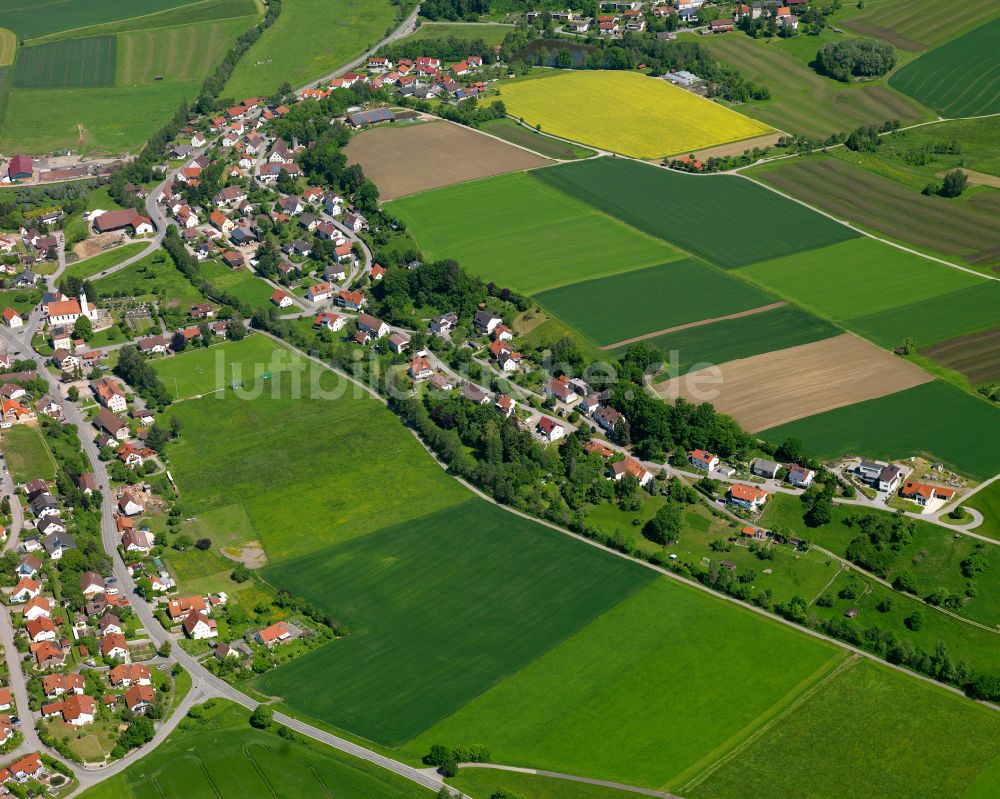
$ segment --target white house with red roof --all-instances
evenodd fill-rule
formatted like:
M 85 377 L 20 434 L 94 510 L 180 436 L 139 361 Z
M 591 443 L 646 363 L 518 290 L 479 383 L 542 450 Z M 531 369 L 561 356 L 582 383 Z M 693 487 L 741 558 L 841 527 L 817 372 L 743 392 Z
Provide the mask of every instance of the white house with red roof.
M 564 426 L 558 422 L 546 416 L 541 416 L 536 425 L 536 431 L 542 440 L 547 443 L 553 443 L 561 439 L 565 436 L 566 430 Z
M 765 504 L 769 497 L 769 493 L 757 487 L 736 483 L 730 486 L 728 499 L 730 503 L 746 510 L 757 511 Z
M 294 301 L 288 293 L 280 289 L 276 289 L 269 298 L 271 302 L 280 308 L 286 308 L 294 305 Z
M 307 292 L 307 298 L 313 303 L 322 302 L 331 299 L 333 295 L 333 290 L 331 284 L 327 282 L 322 282 L 317 284 L 310 286 Z
M 717 468 L 720 462 L 719 458 L 715 455 L 701 449 L 697 449 L 690 452 L 688 458 L 689 462 L 695 467 L 709 472 Z
M 617 482 L 623 479 L 627 473 L 636 478 L 640 486 L 645 486 L 649 481 L 653 479 L 653 475 L 636 459 L 628 455 L 624 459 L 616 462 L 611 465 L 611 479 Z

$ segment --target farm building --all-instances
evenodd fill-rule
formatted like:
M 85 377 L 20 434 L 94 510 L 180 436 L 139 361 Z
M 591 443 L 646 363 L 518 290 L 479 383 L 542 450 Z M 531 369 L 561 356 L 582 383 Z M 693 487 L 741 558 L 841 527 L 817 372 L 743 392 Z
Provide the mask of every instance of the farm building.
M 14 155 L 8 166 L 8 176 L 10 181 L 29 179 L 33 176 L 33 165 L 30 157 L 23 155 Z
M 375 109 L 349 114 L 347 118 L 350 125 L 355 128 L 360 128 L 383 122 L 392 122 L 395 118 L 393 112 L 388 108 L 379 108 Z

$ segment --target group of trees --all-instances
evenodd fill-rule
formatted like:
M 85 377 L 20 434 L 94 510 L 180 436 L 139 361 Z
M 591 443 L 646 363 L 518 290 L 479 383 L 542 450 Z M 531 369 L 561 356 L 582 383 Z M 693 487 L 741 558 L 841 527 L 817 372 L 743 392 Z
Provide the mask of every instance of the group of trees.
M 930 195 L 935 194 L 942 197 L 949 198 L 954 198 L 959 196 L 965 191 L 969 184 L 968 178 L 965 172 L 959 169 L 955 169 L 946 173 L 940 184 L 932 182 L 927 185 L 921 192 L 925 195 Z
M 896 51 L 891 43 L 883 39 L 857 38 L 825 43 L 817 53 L 815 64 L 818 71 L 847 83 L 852 77 L 877 77 L 887 74 L 896 64 Z
M 129 346 L 121 349 L 118 360 L 113 372 L 141 395 L 150 407 L 162 409 L 172 402 L 169 393 L 156 372 L 137 347 Z

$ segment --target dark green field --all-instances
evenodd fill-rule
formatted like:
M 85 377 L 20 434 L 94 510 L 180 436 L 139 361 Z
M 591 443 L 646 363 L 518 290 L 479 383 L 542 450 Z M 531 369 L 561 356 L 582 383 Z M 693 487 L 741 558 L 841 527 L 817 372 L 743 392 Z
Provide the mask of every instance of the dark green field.
M 860 235 L 850 229 L 744 179 L 730 176 L 695 176 L 672 172 L 635 161 L 605 157 L 538 170 L 531 175 L 640 229 L 700 255 L 725 267 L 734 267 L 839 242 Z
M 793 306 L 786 306 L 759 314 L 717 322 L 648 339 L 646 343 L 656 348 L 667 357 L 672 374 L 683 374 L 695 368 L 701 368 L 707 364 L 716 364 L 808 343 L 837 335 L 841 332 L 837 327 Z
M 986 479 L 1000 471 L 1000 409 L 943 382 L 935 381 L 883 397 L 836 409 L 762 431 L 761 436 L 776 443 L 792 436 L 803 441 L 807 452 L 824 459 L 850 454 L 889 459 L 925 454 L 977 479 Z
M 115 61 L 117 37 L 107 35 L 78 39 L 74 39 L 18 48 L 14 71 L 14 87 L 21 89 L 29 89 L 112 86 L 115 79 Z
M 978 116 L 1000 112 L 1000 17 L 977 28 L 954 40 L 925 54 L 893 74 L 888 81 L 891 86 L 932 108 L 944 117 L 961 117 Z
M 257 688 L 269 695 L 281 695 L 291 707 L 384 744 L 400 744 L 447 716 L 502 679 L 510 676 L 654 578 L 653 572 L 620 561 L 475 499 L 378 532 L 359 540 L 265 568 L 263 576 L 277 588 L 287 585 L 347 624 L 352 634 L 261 677 Z
M 774 303 L 776 298 L 746 283 L 693 259 L 685 259 L 654 267 L 564 286 L 534 295 L 544 307 L 601 345 L 609 345 L 626 339 L 688 323 L 730 314 Z
M 133 0 L 127 4 L 116 0 L 50 0 L 41 4 L 36 0 L 0 0 L 0 26 L 16 31 L 22 39 L 30 39 L 61 31 L 131 18 L 162 11 L 189 4 L 192 0 Z

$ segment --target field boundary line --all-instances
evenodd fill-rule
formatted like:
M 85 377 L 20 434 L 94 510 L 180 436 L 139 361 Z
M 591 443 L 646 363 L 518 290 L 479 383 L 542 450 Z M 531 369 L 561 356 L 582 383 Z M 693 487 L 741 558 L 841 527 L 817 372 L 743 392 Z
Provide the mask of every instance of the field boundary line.
M 628 784 L 578 776 L 560 772 L 556 772 L 525 767 L 510 766 L 490 763 L 470 763 L 461 763 L 459 768 L 478 768 L 527 774 L 603 787 L 664 799 L 681 799 L 681 797 L 668 792 L 634 786 Z
M 478 497 L 512 514 L 541 525 L 561 534 L 598 549 L 610 556 L 632 562 L 703 593 L 796 631 L 860 656 L 912 678 L 939 688 L 996 712 L 1000 712 L 1000 705 L 991 702 L 970 699 L 962 690 L 897 664 L 892 663 L 856 646 L 832 637 L 810 627 L 801 625 L 758 607 L 748 604 L 728 595 L 717 592 L 702 584 L 644 560 L 610 548 L 599 542 L 585 537 L 568 529 L 503 504 L 488 495 L 458 475 L 453 474 L 415 430 L 407 425 L 397 416 L 400 422 L 420 443 L 436 463 L 457 481 Z M 338 368 L 318 358 L 313 357 L 268 331 L 260 330 L 261 334 L 301 357 L 325 368 L 354 384 L 388 408 L 388 401 L 368 385 Z
M 663 335 L 688 329 L 712 324 L 717 322 L 746 317 L 774 310 L 787 305 L 786 300 L 773 303 L 739 312 L 696 321 L 640 335 L 600 347 L 603 350 L 609 350 Z
M 859 663 L 861 659 L 855 655 L 848 655 L 832 666 L 827 662 L 823 666 L 792 689 L 784 698 L 794 694 L 788 703 L 730 750 L 690 778 L 679 787 L 683 790 L 689 790 L 697 787 L 722 766 L 744 751 L 778 723 L 801 706 L 825 685 Z M 802 688 L 803 683 L 811 678 L 815 678 L 808 686 Z M 826 669 L 826 673 L 816 679 L 816 675 Z M 714 752 L 702 758 L 700 762 L 709 758 Z M 799 687 L 803 689 L 798 694 L 794 693 Z M 693 766 L 685 771 L 692 770 Z M 739 733 L 729 739 L 736 737 Z

